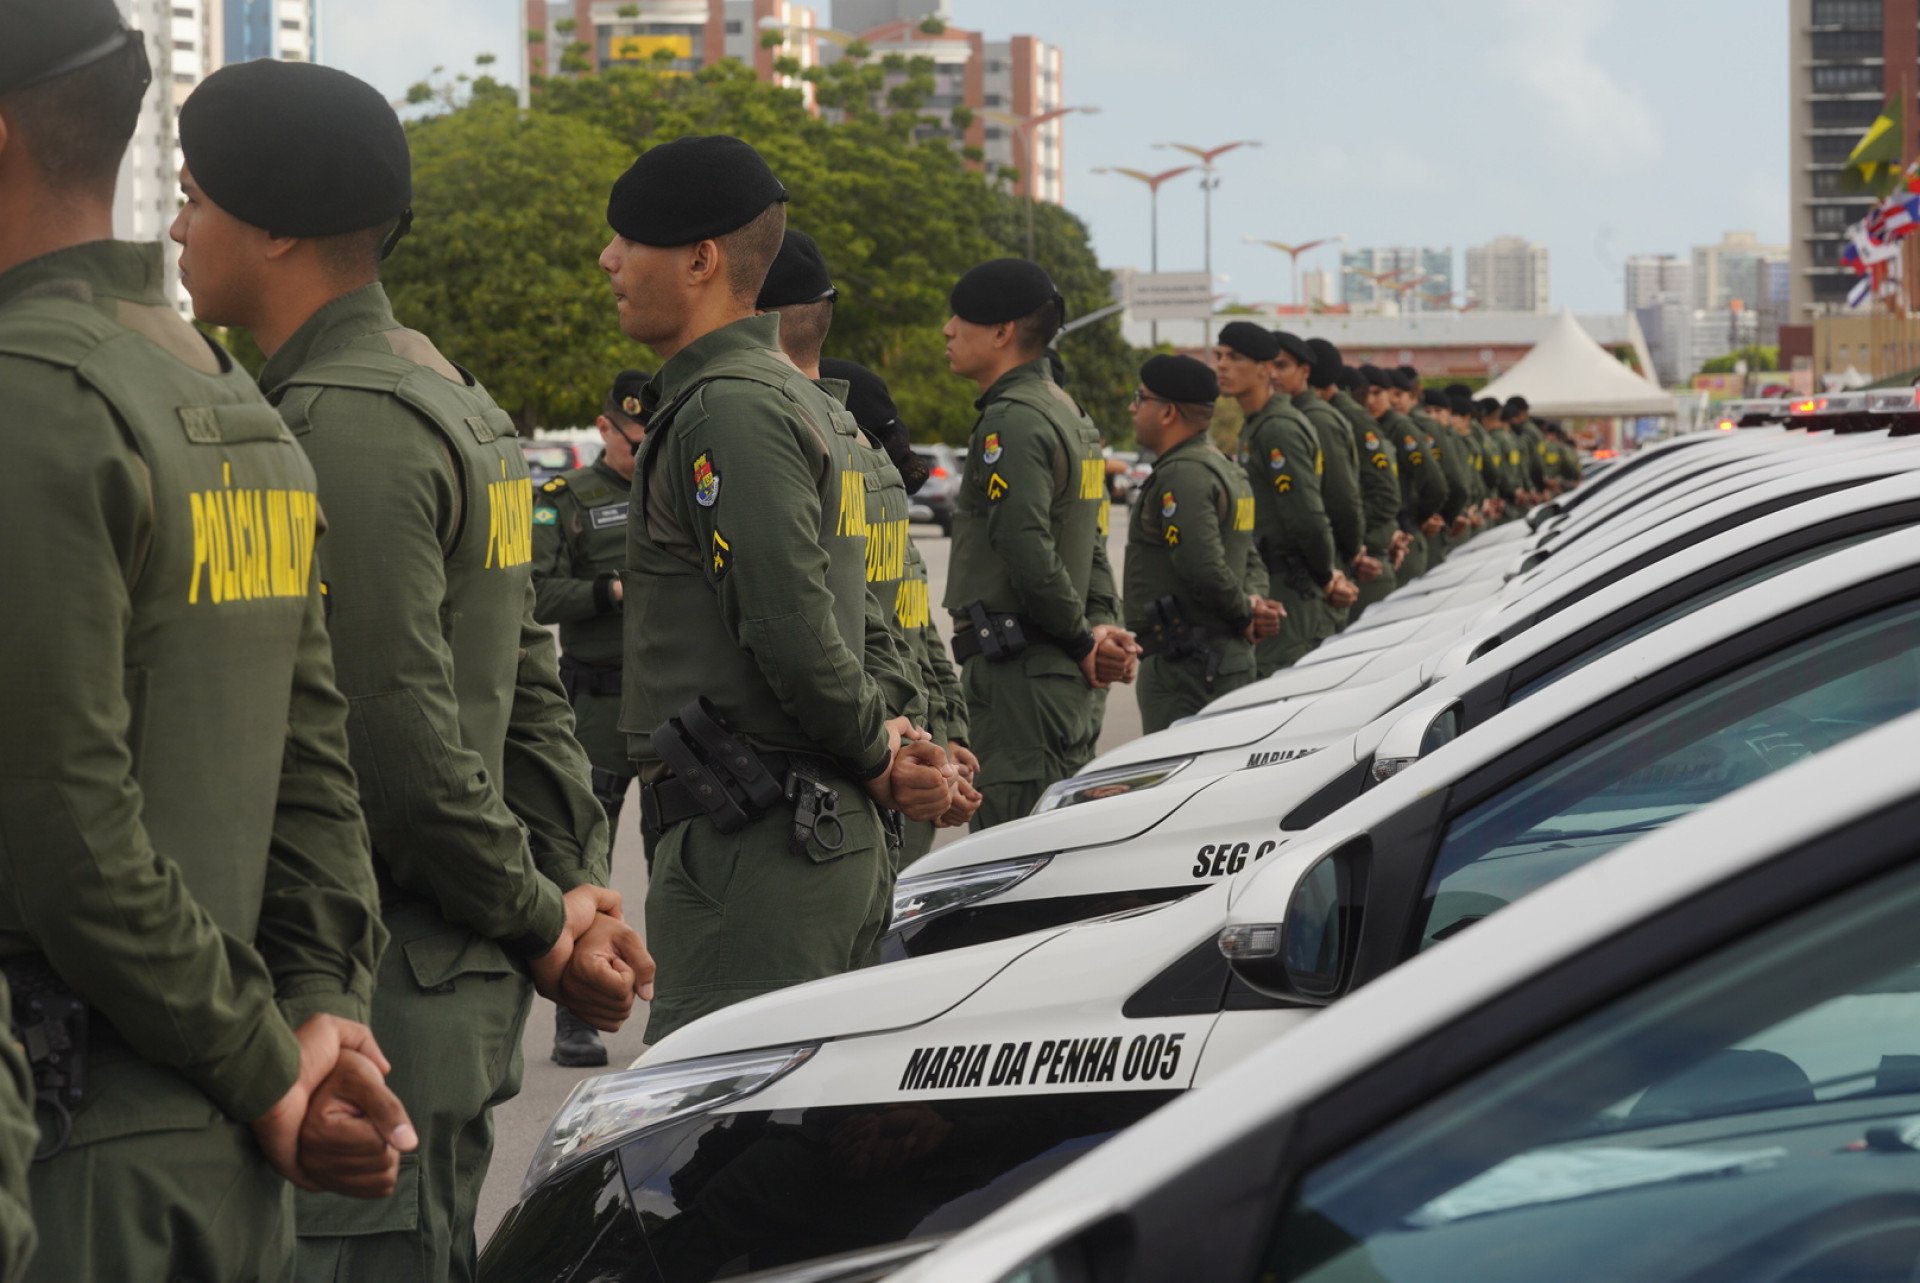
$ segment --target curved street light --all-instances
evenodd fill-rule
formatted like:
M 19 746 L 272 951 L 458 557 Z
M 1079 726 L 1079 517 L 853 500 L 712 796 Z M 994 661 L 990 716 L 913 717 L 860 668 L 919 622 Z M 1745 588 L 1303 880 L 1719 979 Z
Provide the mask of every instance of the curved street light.
M 1203 172 L 1201 183 L 1204 201 L 1203 219 L 1204 237 L 1204 264 L 1211 280 L 1211 247 L 1212 237 L 1211 196 L 1220 181 L 1215 172 L 1215 161 L 1220 157 L 1239 148 L 1258 148 L 1264 144 L 1256 140 L 1237 140 L 1209 148 L 1178 142 L 1154 143 L 1154 149 L 1171 149 L 1184 152 L 1196 158 Z
M 1042 127 L 1066 116 L 1076 114 L 1098 114 L 1101 110 L 1097 105 L 1063 107 L 1036 115 L 1024 116 L 994 109 L 977 109 L 976 114 L 983 118 L 993 120 L 1013 129 L 1021 142 L 1020 165 L 1027 196 L 1027 256 L 1030 261 L 1035 257 L 1034 194 L 1036 169 L 1033 159 L 1033 135 Z
M 1298 260 L 1305 253 L 1313 249 L 1336 242 L 1344 242 L 1347 238 L 1345 233 L 1298 244 L 1293 244 L 1253 237 L 1245 238 L 1246 243 L 1263 245 L 1286 254 L 1290 257 L 1293 292 L 1293 303 L 1300 307 L 1303 302 Z
M 1098 174 L 1117 174 L 1142 183 L 1148 187 L 1150 195 L 1150 271 L 1158 274 L 1158 196 L 1160 188 L 1169 181 L 1196 168 L 1192 165 L 1185 165 L 1157 173 L 1123 167 L 1096 167 L 1091 172 Z M 1158 343 L 1158 321 L 1151 322 L 1151 341 L 1156 347 Z

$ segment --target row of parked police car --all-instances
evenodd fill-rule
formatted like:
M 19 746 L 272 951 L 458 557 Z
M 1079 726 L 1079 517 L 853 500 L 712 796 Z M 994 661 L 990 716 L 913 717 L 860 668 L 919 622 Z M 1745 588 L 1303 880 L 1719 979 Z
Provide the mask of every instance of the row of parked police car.
M 897 890 L 888 965 L 747 1001 L 672 1034 L 627 1070 L 584 1082 L 557 1116 L 482 1266 L 488 1280 L 1148 1281 L 1901 1280 L 1920 1278 L 1920 672 L 1920 402 L 1907 390 L 1735 407 L 1718 427 L 1602 464 L 1578 490 L 1478 539 L 1298 665 L 1096 761 L 1049 793 L 1034 816 L 949 844 L 910 868 Z

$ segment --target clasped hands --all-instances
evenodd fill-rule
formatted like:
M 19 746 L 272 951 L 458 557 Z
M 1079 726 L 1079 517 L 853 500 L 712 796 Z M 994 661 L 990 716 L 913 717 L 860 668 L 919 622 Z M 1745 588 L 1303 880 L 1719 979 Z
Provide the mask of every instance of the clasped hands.
M 1077 662 L 1089 686 L 1094 689 L 1106 689 L 1116 683 L 1132 683 L 1137 676 L 1138 662 L 1143 650 L 1132 633 L 1116 625 L 1103 624 L 1092 627 L 1095 647 Z

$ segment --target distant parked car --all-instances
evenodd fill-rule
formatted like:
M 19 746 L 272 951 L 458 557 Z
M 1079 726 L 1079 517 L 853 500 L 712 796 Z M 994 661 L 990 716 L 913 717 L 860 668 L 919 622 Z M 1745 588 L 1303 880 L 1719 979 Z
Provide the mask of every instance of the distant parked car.
M 946 445 L 914 446 L 916 453 L 930 468 L 928 480 L 914 497 L 910 515 L 912 520 L 935 523 L 944 535 L 951 536 L 955 501 L 960 483 L 963 461 L 958 451 Z
M 540 438 L 521 441 L 522 452 L 536 486 L 561 473 L 586 466 L 601 456 L 603 447 L 597 438 L 565 438 Z
M 1149 469 L 1136 472 L 1140 465 L 1140 456 L 1138 452 L 1107 449 L 1105 453 L 1108 491 L 1110 500 L 1117 504 L 1129 503 L 1132 494 Z

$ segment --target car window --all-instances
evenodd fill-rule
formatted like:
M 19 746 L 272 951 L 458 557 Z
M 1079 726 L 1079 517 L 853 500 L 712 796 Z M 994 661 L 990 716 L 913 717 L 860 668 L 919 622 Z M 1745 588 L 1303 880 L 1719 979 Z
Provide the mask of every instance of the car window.
M 1831 554 L 1886 535 L 1886 528 L 1857 532 L 1847 537 L 1802 550 L 1750 570 L 1666 607 L 1627 629 L 1607 637 L 1523 685 L 1510 698 L 1509 704 L 1519 701 L 1656 630 L 1744 590 Z
M 1920 865 L 1909 859 L 1895 874 L 1803 910 L 1591 1012 L 1381 1129 L 1307 1173 L 1279 1217 L 1260 1278 L 1278 1283 L 1505 1283 L 1509 1280 L 1631 1279 L 1645 1283 L 1713 1278 L 1796 1283 L 1912 1279 L 1920 1238 L 1911 1201 L 1920 1167 L 1920 965 Z
M 1839 625 L 1698 686 L 1553 761 L 1454 818 L 1446 827 L 1422 903 L 1421 948 L 1429 947 L 1525 894 L 1634 838 L 1854 735 L 1920 707 L 1920 602 L 1906 602 Z

